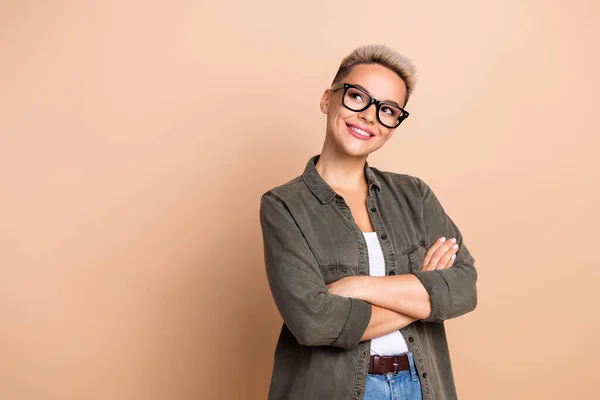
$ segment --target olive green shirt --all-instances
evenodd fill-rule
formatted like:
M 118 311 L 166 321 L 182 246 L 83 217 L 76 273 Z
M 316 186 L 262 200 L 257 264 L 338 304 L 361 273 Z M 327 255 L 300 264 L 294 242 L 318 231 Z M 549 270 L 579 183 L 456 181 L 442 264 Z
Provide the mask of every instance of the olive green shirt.
M 261 196 L 260 215 L 266 271 L 271 292 L 283 322 L 275 353 L 268 400 L 363 400 L 370 354 L 370 340 L 360 341 L 370 321 L 372 309 L 370 303 L 359 299 L 330 294 L 326 285 L 345 276 L 369 275 L 368 251 L 365 239 L 343 197 L 335 192 L 321 177 L 315 166 L 320 155 L 314 155 L 309 160 L 302 175 L 267 191 Z M 384 255 L 386 275 L 415 274 L 430 295 L 431 313 L 427 318 L 413 322 L 400 330 L 414 359 L 421 382 L 423 400 L 448 400 L 457 398 L 444 324 L 445 320 L 457 317 L 475 309 L 477 302 L 476 282 L 477 274 L 472 257 L 458 228 L 445 211 L 430 187 L 421 179 L 411 175 L 382 171 L 365 163 L 364 170 L 368 185 L 367 207 Z M 442 235 L 449 239 L 455 237 L 460 247 L 452 266 L 441 270 L 419 270 L 427 249 Z

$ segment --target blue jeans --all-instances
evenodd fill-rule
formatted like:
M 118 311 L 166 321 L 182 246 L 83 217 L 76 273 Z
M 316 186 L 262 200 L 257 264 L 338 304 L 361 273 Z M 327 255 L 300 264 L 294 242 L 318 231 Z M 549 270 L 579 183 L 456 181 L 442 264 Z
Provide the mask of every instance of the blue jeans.
M 412 352 L 407 352 L 410 368 L 407 370 L 399 371 L 397 374 L 392 372 L 384 374 L 367 374 L 366 388 L 364 400 L 422 400 L 421 383 L 414 362 Z

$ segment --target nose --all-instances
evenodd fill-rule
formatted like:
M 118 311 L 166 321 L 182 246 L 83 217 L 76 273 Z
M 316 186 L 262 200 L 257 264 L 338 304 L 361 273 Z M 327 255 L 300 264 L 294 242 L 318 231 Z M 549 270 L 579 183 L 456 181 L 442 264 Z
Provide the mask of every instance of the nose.
M 368 108 L 358 113 L 358 117 L 366 121 L 373 123 L 376 119 L 376 106 L 375 104 L 371 104 Z

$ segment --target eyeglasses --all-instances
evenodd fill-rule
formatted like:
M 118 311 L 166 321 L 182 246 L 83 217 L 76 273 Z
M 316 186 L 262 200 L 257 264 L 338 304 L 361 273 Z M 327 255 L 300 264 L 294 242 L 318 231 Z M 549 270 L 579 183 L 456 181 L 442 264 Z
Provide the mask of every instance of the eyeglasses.
M 393 103 L 378 100 L 374 98 L 364 89 L 355 85 L 340 82 L 332 86 L 330 90 L 335 91 L 343 88 L 342 103 L 347 109 L 357 112 L 363 111 L 370 107 L 374 103 L 376 106 L 376 112 L 378 120 L 381 124 L 389 128 L 396 128 L 400 123 L 410 115 L 407 111 Z

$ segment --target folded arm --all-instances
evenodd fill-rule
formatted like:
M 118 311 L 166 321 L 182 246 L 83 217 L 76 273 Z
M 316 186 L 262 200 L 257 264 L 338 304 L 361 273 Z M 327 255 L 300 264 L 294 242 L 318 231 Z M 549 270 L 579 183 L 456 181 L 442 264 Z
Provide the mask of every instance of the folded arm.
M 424 321 L 439 322 L 462 315 L 475 309 L 477 302 L 477 292 L 476 288 L 477 272 L 474 266 L 474 259 L 464 242 L 461 232 L 445 211 L 430 187 L 417 177 L 413 177 L 421 194 L 423 219 L 429 243 L 434 243 L 439 237 L 456 238 L 459 246 L 455 260 L 450 268 L 431 270 L 417 270 L 405 275 L 385 276 L 355 276 L 342 278 L 339 283 L 330 284 L 332 292 L 364 300 L 372 304 L 402 313 Z
M 354 347 L 360 342 L 370 322 L 372 311 L 372 305 L 362 300 L 329 293 L 326 286 L 318 264 L 303 235 L 283 200 L 272 192 L 267 192 L 261 197 L 260 210 L 260 221 L 262 231 L 266 271 L 270 289 L 276 305 L 285 323 L 300 344 L 311 346 L 329 345 L 347 349 Z
M 455 237 L 459 246 L 455 259 L 451 267 L 438 270 L 418 270 L 412 272 L 421 282 L 429 294 L 431 303 L 431 312 L 423 321 L 441 322 L 448 319 L 457 317 L 475 309 L 477 304 L 477 291 L 476 287 L 477 273 L 474 265 L 475 261 L 464 241 L 460 230 L 445 211 L 439 200 L 429 186 L 419 178 L 413 177 L 421 193 L 423 218 L 429 243 L 433 243 L 440 237 L 450 238 Z
M 376 306 L 378 305 L 372 305 L 372 315 L 368 326 L 361 339 L 361 341 L 367 340 L 379 337 L 400 329 L 414 322 L 417 318 L 394 311 L 387 308 Z
M 328 285 L 330 292 L 363 300 L 377 306 L 385 308 L 405 315 L 416 319 L 424 319 L 431 313 L 430 298 L 429 294 L 419 279 L 415 276 L 411 274 L 388 276 L 353 276 L 345 277 L 338 281 Z

